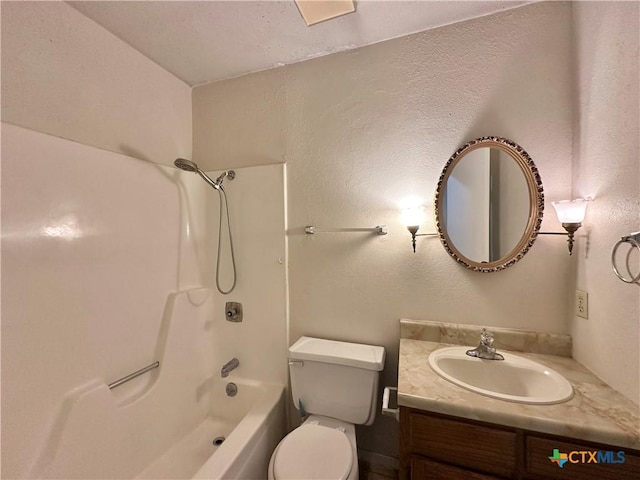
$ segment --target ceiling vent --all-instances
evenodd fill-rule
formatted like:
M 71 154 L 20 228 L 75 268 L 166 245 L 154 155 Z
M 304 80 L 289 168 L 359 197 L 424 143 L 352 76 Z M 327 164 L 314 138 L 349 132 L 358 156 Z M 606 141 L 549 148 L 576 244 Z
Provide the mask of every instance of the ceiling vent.
M 294 0 L 307 26 L 309 26 L 338 17 L 355 11 L 355 6 L 353 0 Z

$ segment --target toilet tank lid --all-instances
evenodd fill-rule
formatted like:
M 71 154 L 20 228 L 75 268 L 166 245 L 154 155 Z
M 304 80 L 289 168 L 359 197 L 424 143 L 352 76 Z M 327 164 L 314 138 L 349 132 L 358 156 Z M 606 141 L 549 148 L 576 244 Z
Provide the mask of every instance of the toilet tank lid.
M 305 360 L 356 367 L 371 370 L 380 371 L 384 368 L 385 352 L 384 347 L 337 341 L 301 336 L 296 343 L 289 348 L 289 358 L 296 360 Z

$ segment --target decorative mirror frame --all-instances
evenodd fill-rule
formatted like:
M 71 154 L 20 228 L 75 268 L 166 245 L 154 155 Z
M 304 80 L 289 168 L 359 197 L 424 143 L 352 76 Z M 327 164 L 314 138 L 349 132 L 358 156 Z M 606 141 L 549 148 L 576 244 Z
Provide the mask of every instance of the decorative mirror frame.
M 489 136 L 472 140 L 457 150 L 446 163 L 438 182 L 434 201 L 435 215 L 435 222 L 439 237 L 445 249 L 457 262 L 474 271 L 486 273 L 499 271 L 511 266 L 523 258 L 534 242 L 539 232 L 542 220 L 544 207 L 544 198 L 542 182 L 537 168 L 532 159 L 524 149 L 514 142 L 501 137 Z M 509 253 L 499 260 L 491 262 L 477 262 L 466 257 L 455 247 L 442 224 L 439 213 L 442 209 L 444 187 L 455 165 L 469 152 L 484 147 L 496 148 L 509 154 L 517 163 L 525 177 L 529 192 L 530 205 L 528 222 L 521 238 L 517 245 Z

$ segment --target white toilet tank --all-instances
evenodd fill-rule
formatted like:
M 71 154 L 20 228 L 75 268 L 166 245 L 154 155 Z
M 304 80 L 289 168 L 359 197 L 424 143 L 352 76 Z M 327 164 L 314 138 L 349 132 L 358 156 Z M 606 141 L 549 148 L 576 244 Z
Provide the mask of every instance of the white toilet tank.
M 322 415 L 355 424 L 371 425 L 376 415 L 379 375 L 384 366 L 385 352 L 383 347 L 321 339 L 303 336 L 289 348 L 289 366 L 293 401 L 297 409 L 302 408 L 306 414 Z

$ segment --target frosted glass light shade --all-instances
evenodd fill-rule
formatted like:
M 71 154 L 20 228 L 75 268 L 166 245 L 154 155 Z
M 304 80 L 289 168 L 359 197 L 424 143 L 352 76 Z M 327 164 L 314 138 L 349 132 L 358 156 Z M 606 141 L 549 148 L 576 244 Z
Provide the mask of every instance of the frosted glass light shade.
M 555 208 L 558 219 L 561 223 L 581 223 L 584 219 L 587 205 L 591 198 L 578 198 L 580 199 L 557 201 L 559 202 L 552 202 L 553 207 Z
M 413 226 L 420 226 L 424 222 L 425 218 L 424 206 L 413 206 L 411 207 L 406 207 L 401 209 L 402 218 L 403 218 L 404 225 L 408 227 Z

